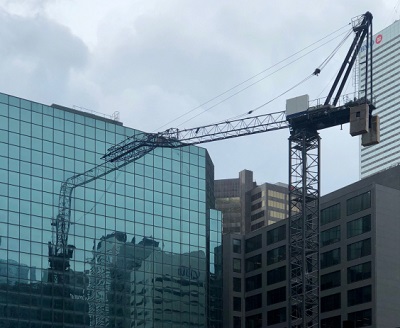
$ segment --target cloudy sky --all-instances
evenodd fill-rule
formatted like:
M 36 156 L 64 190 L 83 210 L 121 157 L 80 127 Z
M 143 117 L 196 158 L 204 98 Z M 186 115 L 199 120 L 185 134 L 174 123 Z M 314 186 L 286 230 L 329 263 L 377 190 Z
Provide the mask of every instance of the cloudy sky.
M 311 99 L 324 98 L 349 46 L 348 41 L 318 76 L 285 93 L 310 74 L 327 58 L 350 28 L 351 19 L 370 10 L 374 16 L 374 31 L 378 31 L 400 18 L 399 0 L 307 0 L 253 1 L 219 0 L 117 0 L 0 0 L 1 69 L 0 92 L 48 104 L 54 103 L 71 107 L 77 106 L 108 115 L 118 111 L 123 125 L 149 132 L 161 131 L 171 127 L 190 128 L 233 118 L 268 102 L 269 104 L 257 110 L 254 114 L 263 114 L 285 110 L 285 99 L 308 93 Z M 237 177 L 240 169 L 252 170 L 258 183 L 288 181 L 288 130 L 280 131 L 217 142 L 205 145 L 214 161 L 216 179 Z M 359 140 L 348 135 L 348 125 L 321 132 L 322 142 L 322 194 L 327 193 L 357 180 L 359 176 Z M 345 94 L 356 90 L 351 80 Z

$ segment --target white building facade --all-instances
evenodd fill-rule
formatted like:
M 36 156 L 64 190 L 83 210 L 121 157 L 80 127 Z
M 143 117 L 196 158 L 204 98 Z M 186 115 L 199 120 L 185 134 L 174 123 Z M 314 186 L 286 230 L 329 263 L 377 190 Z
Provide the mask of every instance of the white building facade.
M 398 131 L 400 127 L 400 119 L 398 112 L 400 105 L 400 100 L 398 96 L 400 89 L 400 62 L 399 58 L 400 54 L 400 19 L 383 30 L 375 34 L 373 38 L 373 85 L 374 101 L 376 108 L 373 114 L 378 114 L 380 121 L 380 143 L 376 145 L 368 147 L 364 147 L 360 146 L 360 179 L 396 165 L 400 164 L 400 135 Z M 361 94 L 364 94 L 365 84 L 365 65 L 362 63 L 365 62 L 366 46 L 361 47 L 359 59 L 360 65 L 360 80 L 359 89 Z

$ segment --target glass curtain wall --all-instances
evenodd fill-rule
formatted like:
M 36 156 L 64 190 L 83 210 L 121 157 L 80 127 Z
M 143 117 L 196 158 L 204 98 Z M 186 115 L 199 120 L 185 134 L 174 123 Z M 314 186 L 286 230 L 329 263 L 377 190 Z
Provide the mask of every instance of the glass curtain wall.
M 215 311 L 214 305 L 221 306 L 221 294 L 218 288 L 210 295 L 210 286 L 220 287 L 221 214 L 213 210 L 212 164 L 205 149 L 192 146 L 179 149 L 156 149 L 133 163 L 73 190 L 71 204 L 71 222 L 68 234 L 68 243 L 73 254 L 64 272 L 66 278 L 63 283 L 55 281 L 49 268 L 49 243 L 56 243 L 56 238 L 61 229 L 56 219 L 59 211 L 59 195 L 62 182 L 76 174 L 84 172 L 101 163 L 101 158 L 111 146 L 138 132 L 109 119 L 57 106 L 47 106 L 0 93 L 0 327 L 206 327 L 210 321 L 216 326 L 220 325 L 220 311 Z

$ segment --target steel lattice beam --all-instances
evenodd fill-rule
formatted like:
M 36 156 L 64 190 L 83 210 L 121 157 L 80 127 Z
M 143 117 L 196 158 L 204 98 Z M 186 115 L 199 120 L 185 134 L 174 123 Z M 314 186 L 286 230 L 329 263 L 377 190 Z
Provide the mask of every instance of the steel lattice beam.
M 289 139 L 290 158 L 289 191 L 289 258 L 290 262 L 289 269 L 289 288 L 290 292 L 289 307 L 289 313 L 290 327 L 319 327 L 319 202 L 320 188 L 319 183 L 320 179 L 320 138 L 318 132 L 314 130 L 302 129 L 292 133 Z

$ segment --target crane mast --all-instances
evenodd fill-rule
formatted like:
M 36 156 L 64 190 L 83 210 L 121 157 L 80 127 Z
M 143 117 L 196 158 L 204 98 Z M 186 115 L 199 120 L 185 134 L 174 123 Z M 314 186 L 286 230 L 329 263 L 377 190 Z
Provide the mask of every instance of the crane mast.
M 69 262 L 73 255 L 74 245 L 68 245 L 68 236 L 71 223 L 71 201 L 73 190 L 123 167 L 137 160 L 157 148 L 164 147 L 175 148 L 289 128 L 290 129 L 289 146 L 289 280 L 289 326 L 298 328 L 319 327 L 319 214 L 320 184 L 320 143 L 319 130 L 351 122 L 352 109 L 360 106 L 366 109 L 369 120 L 369 128 L 371 128 L 372 112 L 375 108 L 368 98 L 372 99 L 372 14 L 367 11 L 353 27 L 356 35 L 324 104 L 316 107 L 308 108 L 308 98 L 303 98 L 303 106 L 300 111 L 289 113 L 284 111 L 218 123 L 185 130 L 171 129 L 157 133 L 139 133 L 110 148 L 102 158 L 102 162 L 86 172 L 74 175 L 62 183 L 59 198 L 58 213 L 52 224 L 55 231 L 55 241 L 49 243 L 49 281 L 61 284 L 68 283 Z M 342 106 L 336 106 L 365 37 L 367 41 L 366 54 L 366 76 L 365 95 Z M 371 81 L 370 89 L 368 94 L 367 81 Z M 336 90 L 336 94 L 331 106 L 331 99 Z

